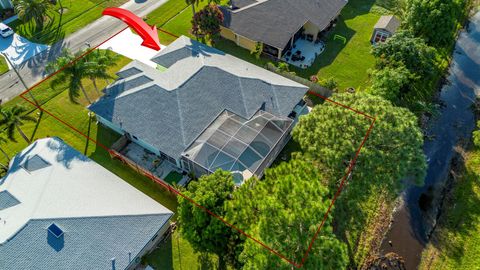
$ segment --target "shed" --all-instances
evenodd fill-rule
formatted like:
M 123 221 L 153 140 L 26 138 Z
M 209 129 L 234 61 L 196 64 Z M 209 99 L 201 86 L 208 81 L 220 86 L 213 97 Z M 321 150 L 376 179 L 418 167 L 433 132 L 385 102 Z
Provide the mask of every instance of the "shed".
M 380 18 L 374 27 L 374 30 L 371 39 L 372 44 L 381 43 L 379 42 L 384 42 L 395 33 L 400 26 L 400 22 L 396 17 L 392 15 L 387 15 L 389 16 L 381 16 Z

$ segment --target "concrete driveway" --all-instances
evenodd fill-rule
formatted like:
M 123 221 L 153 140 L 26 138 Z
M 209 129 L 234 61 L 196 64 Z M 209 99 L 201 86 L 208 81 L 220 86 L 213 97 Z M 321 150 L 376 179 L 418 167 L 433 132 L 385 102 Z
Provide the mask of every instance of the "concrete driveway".
M 103 44 L 98 48 L 103 49 L 109 49 L 117 53 L 127 57 L 133 60 L 137 60 L 155 68 L 156 68 L 157 64 L 149 60 L 154 57 L 159 51 L 154 50 L 140 45 L 143 41 L 141 37 L 135 34 L 128 28 L 123 31 Z M 165 48 L 161 44 L 161 49 Z
M 13 65 L 18 66 L 27 61 L 34 56 L 39 53 L 49 48 L 49 46 L 35 43 L 31 42 L 27 39 L 23 37 L 16 34 L 14 34 L 6 38 L 0 37 L 0 52 L 5 53 L 8 58 Z

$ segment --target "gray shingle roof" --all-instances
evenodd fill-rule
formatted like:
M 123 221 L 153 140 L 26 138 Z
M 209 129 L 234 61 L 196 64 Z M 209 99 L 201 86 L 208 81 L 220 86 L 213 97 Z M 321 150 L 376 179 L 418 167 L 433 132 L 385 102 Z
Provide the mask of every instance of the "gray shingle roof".
M 232 6 L 236 8 L 242 8 L 252 4 L 257 3 L 257 1 L 255 0 L 231 0 Z
M 172 157 L 180 158 L 182 153 L 221 112 L 228 110 L 249 120 L 263 105 L 265 111 L 278 116 L 287 117 L 307 91 L 307 87 L 229 55 L 186 38 L 181 37 L 157 55 L 152 61 L 169 67 L 168 71 L 160 72 L 135 60 L 122 70 L 134 68 L 141 69 L 144 73 L 119 80 L 107 89 L 107 95 L 90 106 L 90 110 L 103 118 L 120 126 L 126 131 Z M 154 80 L 148 83 L 128 86 L 129 82 L 135 80 L 139 76 L 147 76 Z
M 14 196 L 7 191 L 1 191 L 0 194 L 0 210 L 6 209 L 16 205 L 20 203 Z
M 231 29 L 236 33 L 255 41 L 259 41 L 279 48 L 284 48 L 294 34 L 308 21 L 312 23 L 322 30 L 326 28 L 335 17 L 348 2 L 344 0 L 267 0 L 245 6 L 243 2 L 239 2 L 242 8 L 232 11 L 225 7 L 221 8 L 224 15 L 224 26 Z
M 168 220 L 168 216 L 155 215 L 95 217 L 87 218 L 70 218 L 35 220 L 30 221 L 11 239 L 0 247 L 0 269 L 9 270 L 27 269 L 32 270 L 46 270 L 67 269 L 71 270 L 100 269 L 112 269 L 111 259 L 115 258 L 115 269 L 125 269 L 129 264 L 129 251 L 132 260 L 156 233 L 161 226 Z M 49 233 L 47 228 L 53 223 L 61 227 L 64 233 L 59 239 Z
M 391 15 L 387 16 L 381 16 L 379 20 L 374 27 L 374 29 L 382 29 L 386 30 L 391 33 L 395 33 L 398 28 L 399 28 L 401 23 L 400 22 L 395 16 Z

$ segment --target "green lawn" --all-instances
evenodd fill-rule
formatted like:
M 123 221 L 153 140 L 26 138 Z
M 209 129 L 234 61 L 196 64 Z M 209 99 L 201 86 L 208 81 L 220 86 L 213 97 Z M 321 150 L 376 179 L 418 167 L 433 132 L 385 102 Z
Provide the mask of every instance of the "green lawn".
M 174 41 L 177 38 L 164 32 L 165 31 L 176 36 L 184 35 L 189 37 L 194 38 L 190 33 L 191 25 L 191 20 L 193 16 L 193 12 L 191 6 L 186 5 L 185 1 L 174 0 L 170 0 L 148 15 L 147 23 L 157 25 L 161 44 L 167 45 Z M 194 8 L 198 11 L 208 3 L 204 1 Z M 227 4 L 229 0 L 221 0 L 221 4 Z
M 6 59 L 2 56 L 0 54 L 0 75 L 1 75 L 9 71 L 9 69 Z
M 147 16 L 147 23 L 152 24 L 150 25 L 155 25 L 159 28 L 164 26 L 167 22 L 187 8 L 187 7 L 191 9 L 186 3 L 186 1 L 170 0 L 152 12 Z
M 177 269 L 181 270 L 190 269 L 217 269 L 218 258 L 214 255 L 199 254 L 194 252 L 188 241 L 182 238 L 181 234 L 177 229 L 173 234 L 171 238 L 167 239 L 166 242 L 147 256 L 147 263 L 154 268 L 160 270 L 170 270 Z
M 172 171 L 165 177 L 164 181 L 170 184 L 171 185 L 178 183 L 183 177 L 183 175 L 177 172 L 173 171 Z
M 480 149 L 477 149 L 468 154 L 465 171 L 455 184 L 451 197 L 448 198 L 446 205 L 447 209 L 442 218 L 432 240 L 422 254 L 422 260 L 420 269 L 450 270 L 451 269 L 480 269 L 480 258 L 478 255 L 480 251 Z
M 339 84 L 338 88 L 341 91 L 349 87 L 359 88 L 364 89 L 368 84 L 368 70 L 374 67 L 374 57 L 370 54 L 371 48 L 370 39 L 373 31 L 373 27 L 381 15 L 377 12 L 370 12 L 375 2 L 372 0 L 351 0 L 342 11 L 337 24 L 332 33 L 328 36 L 324 53 L 319 56 L 311 67 L 305 70 L 294 68 L 298 75 L 308 78 L 312 75 L 317 74 L 319 78 L 325 79 L 330 78 L 334 78 Z M 334 40 L 335 35 L 339 35 L 344 37 L 348 40 L 345 44 L 340 40 Z
M 33 21 L 24 22 L 17 20 L 9 24 L 14 30 L 18 34 L 32 41 L 39 43 L 52 44 L 64 38 L 70 34 L 79 30 L 102 16 L 102 12 L 105 7 L 114 6 L 119 6 L 129 0 L 95 0 L 67 1 L 63 0 L 62 2 L 64 10 L 62 14 L 59 0 L 56 5 L 55 4 L 47 14 L 47 19 L 43 29 L 38 29 Z

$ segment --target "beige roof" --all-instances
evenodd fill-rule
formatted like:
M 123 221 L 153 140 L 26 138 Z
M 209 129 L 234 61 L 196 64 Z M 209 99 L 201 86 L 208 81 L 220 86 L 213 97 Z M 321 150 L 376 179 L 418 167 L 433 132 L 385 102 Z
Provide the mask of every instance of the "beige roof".
M 400 21 L 394 16 L 393 15 L 389 15 L 387 16 L 381 16 L 381 17 L 378 21 L 374 27 L 376 29 L 382 29 L 387 31 L 393 34 L 394 33 L 396 32 L 400 25 Z

